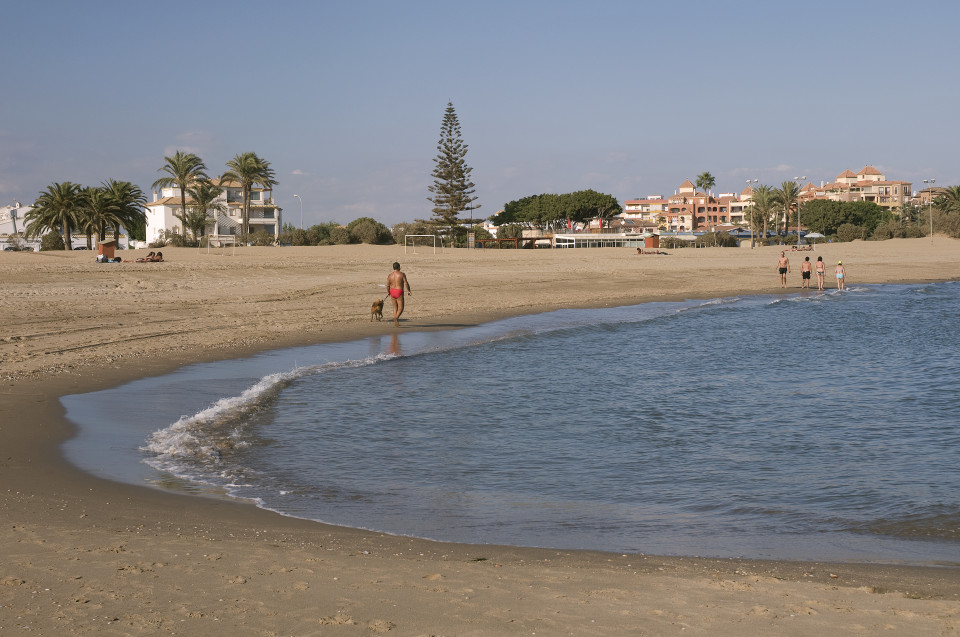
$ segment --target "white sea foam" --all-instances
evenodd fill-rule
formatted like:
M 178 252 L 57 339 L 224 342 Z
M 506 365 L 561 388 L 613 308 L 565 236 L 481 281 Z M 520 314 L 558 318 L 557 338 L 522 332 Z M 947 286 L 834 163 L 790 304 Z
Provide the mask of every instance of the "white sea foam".
M 381 354 L 364 359 L 329 363 L 320 365 L 297 367 L 291 370 L 267 375 L 238 395 L 221 398 L 210 406 L 192 415 L 185 415 L 167 427 L 153 433 L 139 449 L 153 455 L 146 462 L 152 466 L 181 475 L 181 471 L 175 470 L 178 464 L 176 460 L 190 459 L 218 463 L 225 453 L 234 449 L 242 449 L 250 444 L 245 440 L 244 425 L 254 413 L 292 382 L 300 378 L 336 369 L 364 366 L 395 358 L 395 354 Z

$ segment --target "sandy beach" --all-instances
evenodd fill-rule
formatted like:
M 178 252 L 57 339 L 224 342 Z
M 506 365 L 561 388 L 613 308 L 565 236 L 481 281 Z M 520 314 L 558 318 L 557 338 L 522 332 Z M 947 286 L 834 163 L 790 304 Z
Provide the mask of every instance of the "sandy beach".
M 105 481 L 80 472 L 62 459 L 57 446 L 73 432 L 57 399 L 169 371 L 188 363 L 240 357 L 264 350 L 409 330 L 454 329 L 498 318 L 562 308 L 620 306 L 648 301 L 782 293 L 776 268 L 780 247 L 668 250 L 666 255 L 637 255 L 635 249 L 404 251 L 403 246 L 329 246 L 304 248 L 239 248 L 235 250 L 164 249 L 165 263 L 134 263 L 145 251 L 122 251 L 123 264 L 96 264 L 92 252 L 0 253 L 0 377 L 0 472 L 3 522 L 0 534 L 0 634 L 213 635 L 614 635 L 811 635 L 951 635 L 960 633 L 960 568 L 661 557 L 430 542 L 286 518 L 243 503 L 193 497 Z M 789 294 L 800 293 L 800 261 L 823 256 L 831 289 L 833 266 L 842 258 L 850 287 L 862 283 L 928 282 L 960 279 L 960 241 L 938 238 L 818 245 L 813 252 L 790 252 Z M 394 260 L 400 261 L 414 289 L 400 326 L 370 321 L 370 303 L 386 294 L 383 285 Z

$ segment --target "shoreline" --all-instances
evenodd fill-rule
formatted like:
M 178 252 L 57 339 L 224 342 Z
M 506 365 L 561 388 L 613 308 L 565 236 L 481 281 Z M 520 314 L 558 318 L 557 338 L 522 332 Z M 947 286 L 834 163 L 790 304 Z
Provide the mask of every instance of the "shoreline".
M 0 627 L 69 628 L 77 635 L 103 628 L 102 612 L 118 634 L 147 634 L 159 627 L 200 632 L 227 628 L 300 633 L 321 628 L 414 634 L 418 631 L 505 633 L 582 628 L 581 634 L 596 634 L 640 626 L 659 634 L 709 626 L 712 634 L 741 634 L 746 626 L 774 633 L 789 627 L 853 626 L 827 609 L 838 595 L 847 599 L 858 622 L 891 621 L 903 629 L 902 618 L 881 617 L 893 602 L 910 608 L 912 634 L 930 634 L 960 625 L 960 568 L 841 564 L 685 557 L 672 558 L 502 546 L 449 544 L 328 525 L 278 514 L 247 503 L 201 498 L 103 480 L 79 471 L 62 458 L 58 447 L 72 432 L 57 398 L 164 373 L 190 363 L 246 357 L 263 351 L 391 333 L 392 325 L 368 322 L 359 308 L 330 313 L 318 332 L 261 321 L 270 336 L 208 346 L 170 344 L 132 356 L 114 346 L 134 339 L 104 345 L 102 358 L 69 357 L 76 339 L 51 337 L 38 351 L 62 350 L 50 373 L 46 354 L 22 359 L 11 373 L 10 338 L 4 341 L 4 412 L 20 416 L 0 425 L 0 472 L 4 487 L 3 569 L 0 573 L 0 606 L 16 609 L 17 624 L 0 616 Z M 404 264 L 415 290 L 403 329 L 452 329 L 506 317 L 568 307 L 605 307 L 655 301 L 765 293 L 776 294 L 775 248 L 752 254 L 726 249 L 764 269 L 709 289 L 663 285 L 645 295 L 617 288 L 646 275 L 650 257 L 631 258 L 619 251 L 571 255 L 512 254 L 499 267 L 495 284 L 517 288 L 478 311 L 468 289 L 422 313 L 421 298 L 453 285 L 442 255 Z M 901 278 L 916 265 L 873 276 L 869 283 L 916 283 L 957 279 L 960 243 L 941 239 L 949 254 L 928 277 Z M 356 247 L 334 251 L 347 271 L 359 261 L 374 263 L 366 279 L 397 257 L 396 247 Z M 302 281 L 290 299 L 307 304 L 307 313 L 320 311 L 311 283 Z M 557 293 L 570 275 L 588 278 L 573 304 Z M 14 327 L 40 334 L 47 326 L 28 322 L 42 311 L 39 305 L 25 308 Z M 800 623 L 781 607 L 784 598 L 820 610 Z M 201 315 L 210 296 L 201 284 L 187 300 L 195 317 Z M 273 282 L 274 251 L 246 272 L 267 275 L 264 284 Z M 691 249 L 679 278 L 696 275 L 705 256 Z M 590 267 L 597 257 L 632 268 L 625 276 Z M 575 262 L 555 279 L 529 265 L 557 265 L 563 257 Z M 468 255 L 458 275 L 464 277 L 491 255 Z M 344 286 L 343 298 L 376 294 L 365 285 Z M 70 328 L 99 319 L 76 308 Z M 652 266 L 667 277 L 678 262 L 662 259 Z M 166 596 L 153 609 L 137 609 L 159 590 Z M 123 291 L 128 271 L 116 270 L 110 283 Z M 80 267 L 56 275 L 84 277 L 98 268 Z M 212 299 L 218 311 L 232 301 L 229 291 Z M 140 283 L 155 274 L 140 266 L 132 275 Z M 313 261 L 330 257 L 323 247 L 304 258 Z M 46 616 L 53 600 L 63 609 L 58 617 Z M 176 292 L 180 271 L 167 283 Z M 251 308 L 237 307 L 241 322 Z M 256 305 L 241 296 L 238 306 Z M 843 261 L 858 266 L 845 250 Z M 764 289 L 753 289 L 762 275 Z M 130 335 L 144 328 L 134 323 Z M 226 589 L 230 608 L 222 605 Z

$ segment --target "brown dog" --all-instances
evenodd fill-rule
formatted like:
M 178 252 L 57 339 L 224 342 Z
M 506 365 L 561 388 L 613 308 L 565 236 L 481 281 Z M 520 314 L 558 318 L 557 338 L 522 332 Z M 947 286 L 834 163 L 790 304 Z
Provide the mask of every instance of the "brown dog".
M 384 301 L 383 299 L 379 299 L 374 301 L 371 307 L 371 322 L 375 319 L 378 321 L 382 321 Z

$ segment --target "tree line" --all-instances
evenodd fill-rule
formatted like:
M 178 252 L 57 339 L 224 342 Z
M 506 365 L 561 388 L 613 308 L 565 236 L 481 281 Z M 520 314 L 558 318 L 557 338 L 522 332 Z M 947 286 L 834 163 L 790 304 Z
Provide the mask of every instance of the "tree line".
M 565 194 L 544 194 L 528 196 L 505 204 L 504 209 L 490 219 L 496 225 L 519 224 L 536 227 L 545 230 L 553 230 L 565 228 L 574 224 L 582 224 L 593 218 L 608 219 L 623 211 L 619 201 L 612 196 L 589 189 Z
M 100 240 L 104 240 L 108 232 L 113 231 L 115 240 L 119 238 L 120 228 L 126 228 L 131 232 L 145 232 L 146 219 L 144 209 L 146 198 L 140 188 L 129 182 L 110 179 L 97 187 L 85 187 L 72 182 L 61 182 L 52 184 L 39 194 L 31 209 L 25 216 L 27 237 L 37 237 L 48 231 L 53 231 L 41 244 L 41 249 L 72 249 L 72 234 L 77 233 L 86 233 L 88 249 L 92 249 L 92 238 L 95 233 Z

